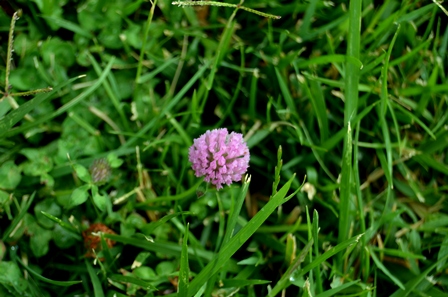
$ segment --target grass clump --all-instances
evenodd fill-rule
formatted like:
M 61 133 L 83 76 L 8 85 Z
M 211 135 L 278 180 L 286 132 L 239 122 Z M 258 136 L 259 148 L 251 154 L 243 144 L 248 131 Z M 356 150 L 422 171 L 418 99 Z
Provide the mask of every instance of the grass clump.
M 0 296 L 423 296 L 443 296 L 447 293 L 448 223 L 446 196 L 448 189 L 447 79 L 446 75 L 448 35 L 446 10 L 440 2 L 353 0 L 348 4 L 326 1 L 151 1 L 20 1 L 3 1 L 0 13 L 0 90 Z M 240 134 L 251 155 L 247 174 L 225 180 L 241 182 L 208 184 L 196 176 L 189 160 L 189 149 L 200 135 L 221 127 Z M 197 152 L 197 159 L 219 162 L 219 171 L 242 156 L 229 156 L 235 148 L 229 148 L 222 160 L 211 156 L 231 140 L 226 136 L 213 152 L 210 138 L 197 147 L 207 147 L 208 153 Z M 206 172 L 207 179 L 214 180 L 213 172 Z

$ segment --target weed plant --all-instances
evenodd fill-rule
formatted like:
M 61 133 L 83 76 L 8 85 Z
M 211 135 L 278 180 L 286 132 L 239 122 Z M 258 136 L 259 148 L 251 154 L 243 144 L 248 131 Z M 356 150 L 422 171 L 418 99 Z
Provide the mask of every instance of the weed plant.
M 442 2 L 429 1 L 367 0 L 338 1 L 228 0 L 224 1 L 118 0 L 17 0 L 1 1 L 0 32 L 0 296 L 178 296 L 182 297 L 203 296 L 446 296 L 448 283 L 448 144 L 447 13 Z M 220 128 L 243 134 L 250 152 L 249 170 L 242 180 L 218 190 L 195 175 L 187 156 L 193 141 L 208 130 Z

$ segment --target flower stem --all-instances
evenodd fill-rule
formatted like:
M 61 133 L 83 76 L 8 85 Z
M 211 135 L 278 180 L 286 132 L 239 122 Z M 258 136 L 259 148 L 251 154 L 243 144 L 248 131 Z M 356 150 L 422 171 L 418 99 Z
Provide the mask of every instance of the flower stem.
M 208 5 L 213 6 L 230 7 L 237 8 L 265 17 L 275 19 L 279 19 L 282 17 L 274 15 L 265 13 L 246 7 L 242 6 L 239 4 L 233 4 L 221 2 L 211 1 L 204 1 L 200 0 L 202 1 L 176 1 L 172 2 L 172 5 L 185 6 L 201 6 Z

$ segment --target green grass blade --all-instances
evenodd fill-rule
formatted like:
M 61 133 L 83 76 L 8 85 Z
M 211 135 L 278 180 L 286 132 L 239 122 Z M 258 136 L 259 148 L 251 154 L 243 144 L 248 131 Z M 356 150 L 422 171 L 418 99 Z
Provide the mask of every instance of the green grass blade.
M 149 282 L 144 280 L 139 279 L 135 277 L 127 275 L 114 274 L 110 276 L 107 278 L 113 281 L 123 283 L 134 284 L 139 286 L 143 289 L 149 291 L 156 291 L 157 289 L 156 287 Z
M 158 74 L 160 73 L 173 64 L 179 61 L 179 59 L 178 57 L 174 57 L 172 58 L 167 60 L 155 69 L 150 72 L 146 73 L 147 74 L 142 75 L 137 83 L 142 84 L 146 83 L 152 79 Z
M 275 72 L 278 82 L 281 91 L 284 99 L 288 108 L 292 114 L 296 117 L 297 117 L 298 113 L 297 114 L 296 104 L 295 104 L 287 85 L 282 76 L 279 69 L 275 66 Z
M 89 260 L 85 260 L 85 264 L 93 286 L 94 292 L 94 296 L 97 297 L 103 297 L 105 296 L 103 291 L 101 283 L 95 271 L 92 266 L 88 261 Z
M 153 17 L 156 5 L 157 5 L 157 0 L 154 1 L 150 3 L 152 4 L 145 26 L 144 27 L 144 32 L 142 42 L 142 47 L 140 51 L 139 61 L 138 62 L 137 71 L 136 75 L 135 82 L 138 83 L 140 82 L 140 78 L 142 71 L 143 64 L 145 51 L 146 49 L 146 44 L 149 36 L 150 26 L 152 22 Z
M 319 126 L 320 136 L 321 143 L 327 140 L 330 134 L 328 120 L 327 112 L 327 107 L 325 102 L 325 98 L 320 83 L 316 81 L 310 81 L 310 99 L 312 103 L 315 110 Z
M 41 275 L 26 265 L 17 257 L 16 260 L 32 275 L 37 279 L 44 282 L 54 285 L 59 286 L 71 286 L 77 284 L 82 283 L 82 281 L 57 281 L 46 278 Z
M 68 223 L 63 221 L 57 217 L 43 211 L 41 211 L 42 214 L 49 219 L 55 222 L 68 231 L 75 235 L 78 240 L 81 240 L 80 231 Z
M 339 227 L 338 242 L 341 243 L 348 239 L 350 224 L 353 221 L 349 211 L 352 207 L 351 190 L 352 178 L 353 174 L 352 169 L 352 129 L 353 121 L 357 113 L 359 90 L 359 74 L 360 70 L 359 66 L 349 60 L 346 64 L 345 83 L 344 125 L 346 130 L 343 152 L 340 188 L 339 221 Z M 359 59 L 360 55 L 360 38 L 361 14 L 362 0 L 354 0 L 350 1 L 349 12 L 349 28 L 347 40 L 347 56 Z M 343 273 L 342 264 L 342 255 L 338 257 L 339 263 L 339 271 Z
M 217 70 L 221 62 L 228 47 L 230 42 L 230 38 L 233 34 L 235 25 L 234 18 L 237 10 L 236 8 L 233 14 L 232 14 L 225 27 L 225 29 L 220 39 L 220 43 L 219 43 L 217 52 L 215 57 L 214 60 L 208 80 L 207 87 L 207 89 L 209 92 L 212 88 Z
M 414 114 L 405 109 L 405 108 L 394 102 L 391 102 L 393 107 L 399 110 L 414 121 L 421 126 L 421 128 L 425 130 L 429 136 L 435 140 L 436 138 L 436 137 L 429 127 L 427 127 L 427 125 L 423 123 L 423 121 Z
M 189 272 L 188 251 L 188 239 L 189 227 L 188 223 L 184 234 L 184 236 L 182 246 L 179 275 L 178 290 L 178 297 L 186 297 L 188 292 L 189 280 Z
M 295 177 L 295 174 L 270 200 L 235 236 L 233 236 L 227 244 L 223 246 L 219 253 L 215 256 L 213 260 L 206 265 L 190 284 L 188 292 L 188 296 L 192 296 L 206 283 L 208 279 L 221 269 L 222 267 L 231 257 L 257 230 L 277 207 L 285 202 L 285 198 L 290 187 Z
M 343 290 L 358 283 L 359 281 L 360 280 L 355 280 L 341 285 L 335 288 L 333 288 L 317 295 L 315 296 L 318 297 L 329 297 L 333 296 Z
M 353 220 L 352 219 L 351 211 L 352 207 L 351 191 L 352 169 L 352 136 L 351 125 L 349 121 L 348 123 L 344 143 L 342 166 L 341 178 L 340 185 L 340 192 L 339 215 L 339 228 L 338 241 L 343 242 L 348 236 L 349 232 L 350 224 Z
M 308 34 L 311 29 L 311 24 L 312 20 L 314 17 L 316 9 L 317 3 L 320 1 L 315 0 L 311 0 L 308 5 L 303 18 L 302 20 L 302 24 L 300 28 L 300 31 L 304 33 L 301 34 Z
M 146 234 L 147 235 L 151 234 L 155 229 L 165 224 L 173 218 L 178 216 L 181 215 L 185 215 L 192 214 L 188 211 L 182 211 L 184 212 L 179 212 L 172 214 L 167 215 L 157 220 L 157 221 L 145 224 L 141 229 L 142 233 Z
M 103 80 L 102 84 L 104 88 L 115 108 L 121 119 L 122 124 L 123 124 L 127 131 L 130 131 L 130 126 L 128 121 L 125 115 L 118 99 L 115 92 L 113 90 L 110 83 L 106 80 Z M 89 59 L 92 64 L 92 65 L 95 70 L 96 74 L 100 76 L 103 71 L 98 63 L 95 59 L 91 54 L 88 54 Z M 111 72 L 107 75 L 111 76 Z
M 405 284 L 404 288 L 401 288 L 394 292 L 390 297 L 404 297 L 409 296 L 420 283 L 426 278 L 427 278 L 428 274 L 433 270 L 442 262 L 447 260 L 448 259 L 448 255 L 447 255 L 442 258 L 441 258 L 430 266 L 423 272 L 421 274 L 410 280 Z
M 235 227 L 238 221 L 238 217 L 242 208 L 250 183 L 250 176 L 248 176 L 243 180 L 243 184 L 238 194 L 236 201 L 232 198 L 232 203 L 229 214 L 227 222 L 226 231 L 222 244 L 223 246 L 227 244 L 230 239 L 234 234 Z
M 386 275 L 398 286 L 403 290 L 405 290 L 405 288 L 401 281 L 392 274 L 383 264 L 378 258 L 371 248 L 369 249 L 371 257 L 377 267 Z
M 313 226 L 313 236 L 314 244 L 313 249 L 314 247 L 314 253 L 316 257 L 319 255 L 319 242 L 318 237 L 319 229 L 319 215 L 317 211 L 318 210 L 314 210 L 313 215 L 313 222 L 312 220 Z M 315 284 L 316 288 L 316 293 L 318 294 L 323 292 L 323 286 L 321 274 L 320 266 L 316 266 L 314 270 L 314 275 L 316 280 Z
M 247 279 L 226 279 L 222 280 L 222 288 L 230 288 L 235 287 L 239 288 L 247 286 L 260 285 L 268 284 L 272 281 L 263 280 Z
M 442 271 L 442 270 L 445 265 L 448 254 L 448 237 L 445 237 L 445 238 L 442 243 L 438 254 L 438 259 L 437 270 L 438 272 Z
M 35 197 L 36 192 L 34 192 L 28 199 L 22 207 L 19 212 L 14 218 L 14 219 L 10 224 L 3 235 L 2 240 L 3 241 L 7 241 L 8 238 L 11 233 L 17 226 L 23 218 L 32 204 L 33 201 Z
M 392 40 L 385 58 L 385 63 L 382 70 L 381 79 L 382 83 L 381 90 L 381 102 L 378 108 L 379 112 L 379 120 L 386 149 L 386 162 L 382 162 L 382 168 L 385 173 L 386 178 L 388 182 L 387 197 L 387 202 L 389 198 L 391 193 L 391 189 L 393 189 L 393 179 L 392 181 L 393 168 L 392 147 L 391 143 L 389 129 L 389 125 L 386 116 L 387 109 L 389 105 L 388 85 L 387 80 L 388 74 L 389 62 L 393 47 L 398 36 L 400 29 L 399 24 Z
M 65 20 L 67 19 L 56 18 L 58 17 L 46 16 L 43 15 L 39 17 L 41 17 L 50 22 L 58 26 L 78 34 L 87 38 L 93 38 L 93 36 L 91 33 L 75 23 Z

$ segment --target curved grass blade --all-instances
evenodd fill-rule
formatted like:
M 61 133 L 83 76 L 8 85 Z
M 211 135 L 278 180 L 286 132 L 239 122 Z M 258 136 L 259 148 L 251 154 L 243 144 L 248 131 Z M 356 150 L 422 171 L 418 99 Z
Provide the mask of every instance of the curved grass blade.
M 371 248 L 369 248 L 370 253 L 371 257 L 375 263 L 376 266 L 385 274 L 399 287 L 403 290 L 405 290 L 405 287 L 401 281 L 393 275 L 390 272 L 383 264 L 378 258 Z
M 49 279 L 45 277 L 44 277 L 26 265 L 17 257 L 16 260 L 31 274 L 37 279 L 44 282 L 59 286 L 69 286 L 77 284 L 82 283 L 82 281 L 57 281 Z

